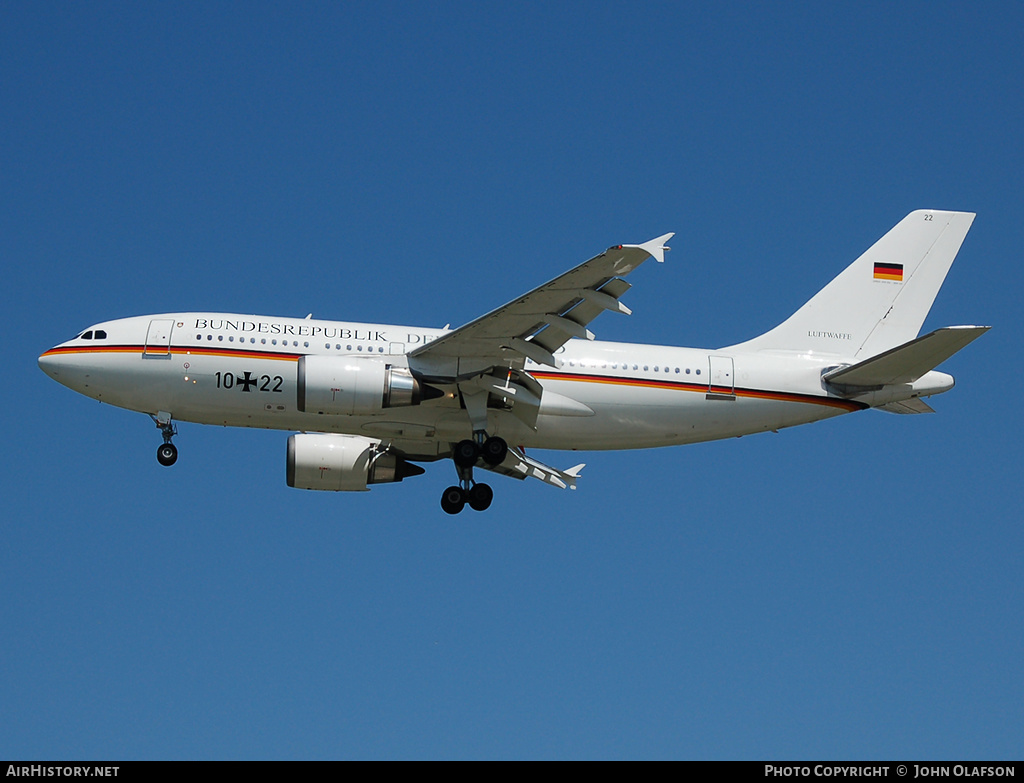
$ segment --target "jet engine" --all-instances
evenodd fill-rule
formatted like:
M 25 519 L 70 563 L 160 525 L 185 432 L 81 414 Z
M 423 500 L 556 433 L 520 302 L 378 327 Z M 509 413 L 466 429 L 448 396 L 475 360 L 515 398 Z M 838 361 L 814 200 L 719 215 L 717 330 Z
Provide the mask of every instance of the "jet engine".
M 294 488 L 337 491 L 366 491 L 369 484 L 398 482 L 406 477 L 425 473 L 424 469 L 385 449 L 381 449 L 379 442 L 358 436 L 339 434 L 300 433 L 289 436 L 287 447 L 287 484 Z
M 419 405 L 422 400 L 443 396 L 440 390 L 422 383 L 406 368 L 396 367 L 381 360 L 359 357 L 302 356 L 298 361 L 297 406 L 299 411 L 323 414 L 353 415 L 377 413 L 385 408 Z

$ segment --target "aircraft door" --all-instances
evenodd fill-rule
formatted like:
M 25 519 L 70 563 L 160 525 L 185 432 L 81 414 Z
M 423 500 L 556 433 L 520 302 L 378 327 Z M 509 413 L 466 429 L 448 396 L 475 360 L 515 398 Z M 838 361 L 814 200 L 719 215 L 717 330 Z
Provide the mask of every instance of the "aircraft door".
M 173 319 L 152 319 L 148 329 L 143 355 L 144 358 L 170 359 L 170 339 L 174 324 Z
M 734 372 L 733 361 L 732 357 L 710 356 L 709 388 L 706 395 L 708 399 L 735 400 L 734 385 Z

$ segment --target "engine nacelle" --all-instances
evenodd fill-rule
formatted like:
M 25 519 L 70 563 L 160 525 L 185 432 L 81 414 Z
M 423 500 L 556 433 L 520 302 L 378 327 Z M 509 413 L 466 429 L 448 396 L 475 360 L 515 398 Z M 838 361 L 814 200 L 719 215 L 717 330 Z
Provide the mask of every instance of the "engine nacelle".
M 361 357 L 314 356 L 301 356 L 298 363 L 297 406 L 299 411 L 312 413 L 345 415 L 374 414 L 385 408 L 418 405 L 423 397 L 421 385 L 407 368 L 396 367 L 381 360 Z
M 294 488 L 337 491 L 366 491 L 369 484 L 397 482 L 408 476 L 422 474 L 425 469 L 406 461 L 394 453 L 378 450 L 379 442 L 358 436 L 339 434 L 302 433 L 289 436 L 287 447 L 287 484 Z

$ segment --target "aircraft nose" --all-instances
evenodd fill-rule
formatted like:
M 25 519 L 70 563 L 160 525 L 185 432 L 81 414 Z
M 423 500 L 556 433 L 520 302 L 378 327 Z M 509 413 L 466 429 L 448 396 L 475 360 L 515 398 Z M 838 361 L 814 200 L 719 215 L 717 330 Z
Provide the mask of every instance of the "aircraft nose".
M 40 369 L 50 377 L 63 385 L 74 388 L 75 380 L 80 373 L 75 372 L 75 367 L 69 362 L 69 358 L 61 352 L 60 345 L 43 353 L 37 360 Z
M 40 355 L 37 361 L 41 370 L 58 383 L 88 396 L 96 397 L 98 392 L 92 378 L 95 370 L 89 363 L 83 363 L 81 355 L 76 352 L 73 347 L 63 344 L 54 347 Z
M 57 378 L 61 363 L 58 355 L 54 354 L 52 350 L 45 352 L 39 356 L 38 360 L 39 368 L 52 378 Z

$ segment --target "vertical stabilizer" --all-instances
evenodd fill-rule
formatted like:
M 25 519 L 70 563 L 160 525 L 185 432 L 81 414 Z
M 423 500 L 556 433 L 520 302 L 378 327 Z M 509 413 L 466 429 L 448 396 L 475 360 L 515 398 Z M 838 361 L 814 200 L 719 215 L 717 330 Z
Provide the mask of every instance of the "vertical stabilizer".
M 876 355 L 910 341 L 916 337 L 975 217 L 974 213 L 919 210 L 909 214 L 787 320 L 767 333 L 732 348 L 752 351 L 777 350 L 823 353 L 862 359 Z

